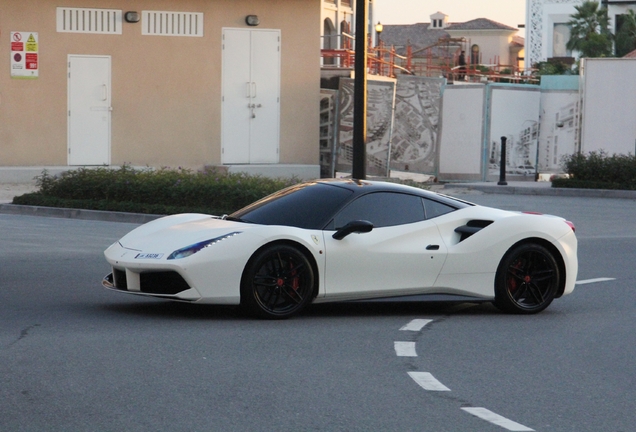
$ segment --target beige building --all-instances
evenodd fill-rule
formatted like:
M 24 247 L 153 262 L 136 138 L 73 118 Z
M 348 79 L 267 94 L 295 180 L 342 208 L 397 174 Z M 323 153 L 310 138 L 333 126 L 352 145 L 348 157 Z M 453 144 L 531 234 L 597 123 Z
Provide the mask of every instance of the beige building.
M 199 168 L 208 165 L 226 165 L 236 170 L 298 175 L 306 178 L 319 177 L 318 121 L 319 115 L 321 4 L 320 0 L 145 0 L 136 2 L 112 0 L 69 0 L 62 3 L 45 0 L 3 0 L 0 18 L 0 166 L 48 166 L 139 165 Z
M 524 47 L 522 38 L 517 35 L 518 29 L 484 18 L 480 18 L 461 23 L 454 23 L 449 21 L 449 17 L 441 12 L 430 15 L 430 22 L 405 25 L 384 25 L 381 37 L 382 42 L 386 46 L 394 47 L 399 54 L 408 55 L 407 46 L 411 51 L 413 64 L 422 68 L 415 68 L 415 72 L 431 76 L 431 67 L 435 71 L 439 70 L 439 76 L 444 75 L 442 66 L 451 67 L 457 65 L 461 51 L 465 51 L 465 63 L 500 68 L 523 68 Z
M 486 18 L 480 18 L 462 23 L 455 23 L 447 26 L 443 29 L 453 38 L 464 38 L 467 40 L 468 50 L 466 53 L 466 61 L 471 64 L 496 65 L 504 65 L 508 66 L 519 67 L 519 59 L 523 57 L 523 47 L 522 40 L 517 35 L 518 29 L 491 20 Z

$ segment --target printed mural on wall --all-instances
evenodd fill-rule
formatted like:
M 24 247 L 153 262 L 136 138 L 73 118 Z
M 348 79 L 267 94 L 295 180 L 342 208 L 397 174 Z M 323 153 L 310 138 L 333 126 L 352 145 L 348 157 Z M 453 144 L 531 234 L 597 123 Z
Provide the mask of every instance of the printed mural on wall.
M 435 174 L 441 93 L 445 80 L 441 78 L 432 78 L 408 76 L 399 76 L 396 82 L 368 80 L 367 144 L 367 171 L 368 175 L 388 176 L 389 169 L 427 174 Z M 336 171 L 350 172 L 353 158 L 353 79 L 344 79 L 340 80 L 339 99 L 340 113 L 339 136 Z
M 467 114 L 479 118 L 484 125 L 483 136 L 470 141 L 479 146 L 481 173 L 472 180 L 493 180 L 499 176 L 501 157 L 501 137 L 506 137 L 506 175 L 533 179 L 537 173 L 562 173 L 562 157 L 578 150 L 580 105 L 578 90 L 544 90 L 536 86 L 501 84 L 488 84 L 485 89 L 488 95 L 484 101 L 484 111 L 477 109 Z M 472 173 L 463 172 L 439 173 L 440 142 L 439 138 L 443 127 L 452 128 L 461 134 L 463 125 L 457 121 L 449 124 L 440 117 L 442 96 L 446 84 L 444 79 L 408 76 L 399 76 L 397 82 L 368 80 L 367 151 L 367 174 L 371 176 L 389 176 L 391 170 L 439 176 L 446 178 L 464 178 Z M 338 143 L 336 147 L 336 172 L 351 173 L 353 157 L 353 79 L 341 79 L 339 94 L 340 118 L 338 128 Z M 456 91 L 471 90 L 476 86 L 460 86 Z M 461 96 L 456 103 L 463 103 Z
M 391 154 L 390 167 L 395 170 L 429 174 L 436 174 L 436 156 L 438 149 L 438 129 L 442 89 L 445 82 L 444 78 L 429 78 L 403 75 L 398 77 L 397 84 L 394 128 L 391 143 Z
M 391 134 L 393 123 L 393 108 L 395 97 L 395 81 L 383 81 L 367 80 L 367 143 L 366 147 L 367 165 L 366 171 L 368 175 L 388 177 Z M 352 169 L 353 153 L 353 116 L 354 94 L 354 79 L 340 78 L 339 94 L 340 120 L 338 133 L 339 141 L 336 148 L 336 171 L 350 173 Z
M 501 137 L 506 137 L 506 154 L 505 165 L 507 174 L 527 176 L 535 175 L 538 153 L 540 98 L 539 87 L 490 87 L 490 128 L 488 154 L 488 166 L 487 173 L 494 176 L 499 175 L 501 159 Z

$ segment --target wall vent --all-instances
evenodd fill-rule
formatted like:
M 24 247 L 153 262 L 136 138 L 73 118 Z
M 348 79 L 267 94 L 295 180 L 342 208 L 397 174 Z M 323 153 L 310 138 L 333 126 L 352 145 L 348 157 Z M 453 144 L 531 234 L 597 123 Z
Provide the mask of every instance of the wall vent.
M 175 36 L 203 37 L 203 13 L 189 12 L 146 11 L 142 11 L 142 35 Z
M 73 8 L 57 7 L 57 32 L 89 33 L 106 34 L 122 34 L 122 10 L 102 9 L 78 8 Z

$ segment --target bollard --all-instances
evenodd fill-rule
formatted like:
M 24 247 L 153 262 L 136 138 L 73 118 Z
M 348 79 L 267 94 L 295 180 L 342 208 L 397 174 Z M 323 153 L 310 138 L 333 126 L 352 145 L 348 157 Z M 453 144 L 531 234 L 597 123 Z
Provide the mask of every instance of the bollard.
M 501 138 L 501 146 L 500 169 L 500 175 L 498 185 L 507 185 L 506 178 L 506 171 L 505 173 L 506 165 L 506 145 L 507 137 L 503 136 Z

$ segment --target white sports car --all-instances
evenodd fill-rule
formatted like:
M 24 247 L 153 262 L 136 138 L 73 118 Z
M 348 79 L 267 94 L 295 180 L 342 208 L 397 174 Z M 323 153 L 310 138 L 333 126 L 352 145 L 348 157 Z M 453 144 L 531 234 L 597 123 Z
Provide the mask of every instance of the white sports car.
M 105 255 L 113 270 L 103 281 L 104 287 L 133 294 L 190 302 L 241 305 L 257 316 L 276 319 L 291 317 L 310 303 L 403 297 L 442 294 L 463 301 L 490 301 L 505 312 L 527 314 L 542 311 L 556 298 L 573 291 L 577 274 L 577 243 L 573 224 L 559 217 L 508 211 L 485 207 L 417 188 L 383 182 L 348 180 L 320 180 L 296 185 L 268 196 L 230 215 L 180 214 L 161 218 L 136 228 L 106 250 Z

